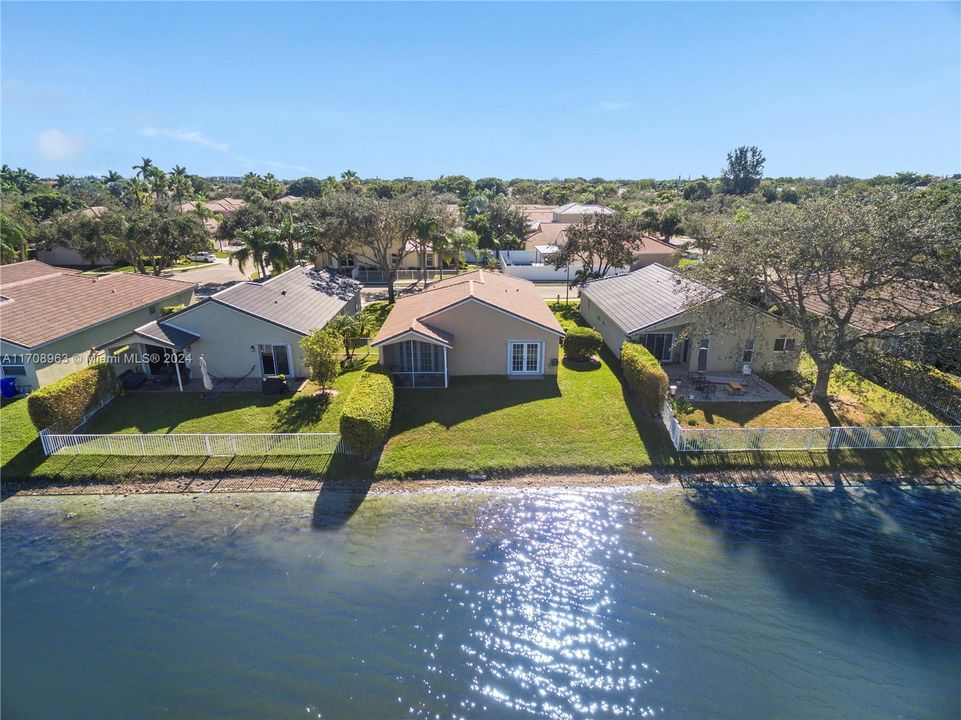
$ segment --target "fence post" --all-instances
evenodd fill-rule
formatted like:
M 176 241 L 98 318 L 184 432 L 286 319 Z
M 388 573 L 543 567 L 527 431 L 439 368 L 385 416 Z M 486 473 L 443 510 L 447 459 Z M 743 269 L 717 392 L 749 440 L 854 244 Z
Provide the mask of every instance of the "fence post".
M 212 453 L 210 443 L 210 438 L 209 434 L 205 434 L 204 437 L 207 456 L 212 456 Z
M 232 434 L 231 439 L 231 446 L 233 455 L 235 456 L 237 455 L 237 451 L 236 436 Z
M 147 455 L 145 445 L 145 439 L 143 434 L 140 435 L 141 454 L 142 456 L 146 456 Z

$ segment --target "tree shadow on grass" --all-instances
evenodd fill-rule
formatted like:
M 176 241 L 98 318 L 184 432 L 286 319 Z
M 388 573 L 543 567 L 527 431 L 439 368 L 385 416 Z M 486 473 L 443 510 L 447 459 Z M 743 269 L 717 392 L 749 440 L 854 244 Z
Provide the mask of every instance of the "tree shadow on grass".
M 305 432 L 304 428 L 317 424 L 322 419 L 331 403 L 331 396 L 327 394 L 312 395 L 308 394 L 297 394 L 286 403 L 278 405 L 275 410 L 274 432 L 287 433 Z
M 789 596 L 836 620 L 874 632 L 898 632 L 927 647 L 937 646 L 942 650 L 961 642 L 961 623 L 957 621 L 961 594 L 961 493 L 921 486 L 905 489 L 889 483 L 876 483 L 853 491 L 841 485 L 817 488 L 693 486 L 686 499 L 702 523 L 719 536 L 725 551 L 732 556 L 754 555 Z
M 449 387 L 442 389 L 398 389 L 395 395 L 395 405 L 392 431 L 393 435 L 434 422 L 449 428 L 491 413 L 537 401 L 553 398 L 557 398 L 561 395 L 556 376 L 547 376 L 542 379 L 530 380 L 512 380 L 499 376 L 458 376 L 449 378 Z

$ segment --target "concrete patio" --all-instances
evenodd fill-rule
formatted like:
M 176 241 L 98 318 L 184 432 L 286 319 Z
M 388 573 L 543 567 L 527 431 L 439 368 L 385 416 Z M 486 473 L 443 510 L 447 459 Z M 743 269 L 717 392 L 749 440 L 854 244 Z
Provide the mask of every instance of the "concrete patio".
M 670 385 L 677 386 L 677 395 L 696 403 L 711 402 L 786 402 L 791 399 L 757 375 L 744 376 L 740 375 L 707 373 L 708 382 L 713 388 L 713 392 L 702 389 L 696 389 L 689 378 L 690 374 L 686 367 L 674 364 L 668 364 L 663 366 L 669 378 Z M 724 385 L 729 382 L 739 384 L 747 388 L 743 394 L 730 394 L 726 390 Z

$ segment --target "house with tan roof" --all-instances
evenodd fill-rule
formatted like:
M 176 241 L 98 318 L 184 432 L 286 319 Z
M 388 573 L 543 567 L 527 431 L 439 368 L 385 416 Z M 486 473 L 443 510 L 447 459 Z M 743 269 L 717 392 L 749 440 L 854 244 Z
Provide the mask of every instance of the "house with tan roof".
M 528 281 L 482 270 L 477 270 L 430 284 L 421 292 L 398 299 L 370 346 L 380 348 L 382 364 L 389 369 L 398 387 L 448 387 L 450 376 L 503 375 L 512 378 L 538 378 L 557 373 L 560 340 L 565 333 L 536 288 Z
M 186 382 L 199 377 L 199 360 L 202 355 L 212 378 L 234 380 L 281 375 L 293 378 L 304 378 L 310 375 L 299 340 L 313 331 L 324 327 L 334 316 L 360 312 L 360 284 L 350 278 L 323 270 L 297 266 L 266 280 L 237 283 L 180 311 L 134 327 L 122 335 L 115 336 L 101 346 L 120 373 L 128 372 L 180 385 L 181 391 Z
M 160 317 L 164 307 L 188 304 L 193 300 L 195 285 L 177 280 L 131 273 L 91 276 L 32 260 L 0 266 L 0 364 L 3 376 L 16 378 L 17 387 L 32 389 L 45 385 L 95 361 L 98 356 L 96 349 L 101 343 Z

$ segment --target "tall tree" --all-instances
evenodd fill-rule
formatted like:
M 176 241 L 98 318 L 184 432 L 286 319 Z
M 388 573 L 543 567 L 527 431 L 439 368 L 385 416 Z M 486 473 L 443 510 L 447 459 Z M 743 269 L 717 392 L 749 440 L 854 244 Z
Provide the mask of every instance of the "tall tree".
M 242 232 L 239 236 L 242 242 L 242 246 L 231 254 L 227 260 L 231 265 L 235 260 L 242 272 L 248 263 L 252 263 L 258 271 L 261 278 L 268 277 L 268 267 L 281 268 L 285 266 L 286 258 L 286 252 L 278 237 L 276 229 L 265 226 L 258 226 Z
M 155 167 L 152 160 L 146 157 L 142 157 L 141 164 L 132 166 L 132 169 L 136 170 L 136 177 L 146 181 Z
M 341 173 L 340 180 L 345 190 L 350 191 L 357 189 L 360 185 L 360 177 L 358 173 L 349 169 Z
M 630 267 L 638 251 L 643 247 L 645 232 L 641 222 L 637 217 L 616 213 L 589 215 L 583 222 L 572 225 L 565 231 L 566 243 L 548 257 L 548 263 L 558 269 L 573 264 L 583 265 L 583 269 L 576 272 L 571 282 L 572 286 L 594 278 L 603 277 L 612 269 Z
M 414 228 L 412 242 L 419 261 L 423 284 L 427 283 L 427 267 L 426 258 L 427 254 L 433 252 L 439 262 L 446 234 L 453 228 L 454 218 L 445 205 L 432 193 L 426 190 L 420 192 L 411 199 L 411 208 L 413 215 Z
M 197 218 L 178 210 L 148 208 L 129 213 L 120 242 L 124 257 L 140 272 L 146 274 L 146 261 L 151 262 L 153 275 L 158 276 L 185 255 L 197 251 L 210 249 L 209 235 Z
M 750 193 L 756 188 L 763 176 L 765 157 L 757 146 L 741 146 L 727 154 L 727 165 L 722 171 L 722 181 L 723 191 L 728 194 L 745 195 Z
M 728 301 L 771 306 L 774 312 L 801 330 L 804 348 L 818 368 L 812 397 L 821 404 L 827 402 L 830 372 L 858 347 L 896 335 L 901 343 L 926 332 L 939 332 L 928 311 L 940 301 L 951 302 L 948 290 L 961 291 L 957 268 L 961 266 L 961 197 L 955 196 L 939 203 L 916 191 L 893 192 L 888 188 L 864 193 L 848 193 L 803 200 L 797 206 L 780 203 L 760 207 L 755 213 L 743 214 L 720 233 L 715 250 L 691 270 L 695 277 L 724 292 Z M 724 314 L 714 312 L 699 321 L 709 327 Z
M 41 249 L 50 249 L 60 246 L 73 250 L 81 256 L 86 263 L 94 265 L 105 258 L 110 261 L 123 254 L 123 246 L 120 239 L 124 236 L 125 220 L 119 213 L 109 212 L 99 215 L 94 215 L 81 212 L 72 212 L 42 224 L 37 237 L 37 246 Z
M 100 179 L 106 184 L 113 183 L 117 183 L 123 180 L 123 176 L 119 172 L 112 170 L 108 170 L 107 173 Z
M 394 303 L 396 296 L 394 287 L 398 270 L 403 261 L 413 250 L 410 242 L 415 232 L 416 210 L 409 196 L 383 200 L 365 198 L 344 207 L 350 209 L 350 215 L 346 220 L 352 236 L 356 256 L 362 261 L 379 269 L 384 275 L 388 289 L 388 303 Z
M 7 263 L 27 260 L 27 233 L 23 225 L 4 214 L 0 214 L 0 243 L 2 243 L 2 262 Z

